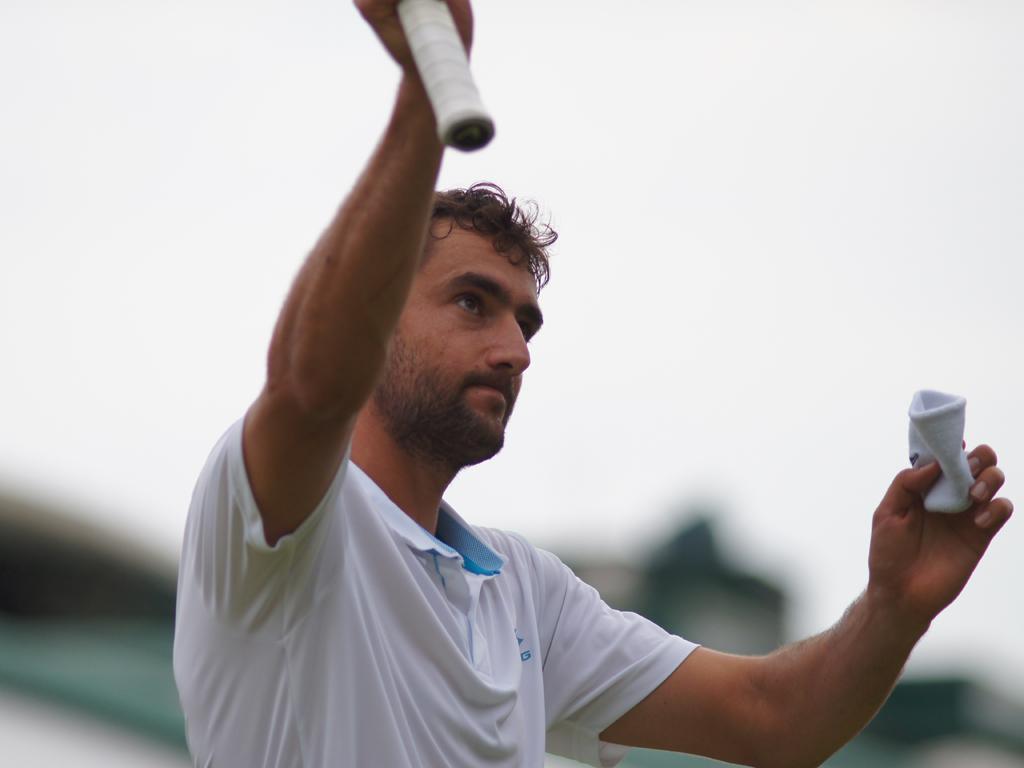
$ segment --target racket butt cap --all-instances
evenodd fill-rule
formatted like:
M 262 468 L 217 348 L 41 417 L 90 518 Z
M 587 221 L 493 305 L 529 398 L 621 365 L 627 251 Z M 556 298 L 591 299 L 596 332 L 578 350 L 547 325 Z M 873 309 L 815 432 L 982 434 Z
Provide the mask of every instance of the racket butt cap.
M 486 117 L 474 116 L 455 120 L 445 128 L 440 138 L 447 145 L 463 151 L 474 151 L 482 148 L 489 144 L 495 133 L 493 121 Z

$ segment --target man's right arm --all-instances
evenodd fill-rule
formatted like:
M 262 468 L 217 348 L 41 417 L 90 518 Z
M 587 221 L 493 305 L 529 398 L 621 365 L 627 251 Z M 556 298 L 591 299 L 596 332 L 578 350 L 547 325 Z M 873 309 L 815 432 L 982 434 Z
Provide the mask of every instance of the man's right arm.
M 385 358 L 387 347 L 407 297 L 422 251 L 442 152 L 432 112 L 397 22 L 396 0 L 356 0 L 359 9 L 404 71 L 391 119 L 363 174 L 303 265 L 281 311 L 269 348 L 266 385 L 246 416 L 243 441 L 246 468 L 269 545 L 296 529 L 311 513 L 337 473 L 358 412 L 371 393 Z M 468 30 L 468 6 L 452 9 L 462 29 Z

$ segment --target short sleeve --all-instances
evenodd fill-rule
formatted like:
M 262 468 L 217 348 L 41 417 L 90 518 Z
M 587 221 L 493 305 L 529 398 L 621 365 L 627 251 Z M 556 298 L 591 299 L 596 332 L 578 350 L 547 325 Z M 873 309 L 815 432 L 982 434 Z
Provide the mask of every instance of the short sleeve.
M 222 620 L 250 631 L 264 630 L 280 634 L 297 618 L 302 606 L 285 606 L 288 596 L 309 593 L 309 581 L 317 571 L 316 562 L 320 542 L 337 515 L 332 514 L 348 464 L 347 452 L 329 488 L 314 510 L 294 532 L 283 537 L 272 547 L 266 543 L 260 513 L 254 498 L 244 461 L 242 442 L 244 419 L 239 419 L 222 437 L 212 451 L 200 475 L 191 501 L 183 546 L 179 590 L 200 598 L 210 612 Z
M 535 549 L 542 594 L 540 623 L 546 650 L 543 660 L 545 702 L 547 721 L 547 751 L 596 766 L 615 766 L 626 753 L 627 748 L 600 741 L 599 734 L 629 711 L 667 678 L 697 646 L 666 631 L 638 614 L 615 610 L 605 603 L 594 588 L 581 581 L 554 554 Z

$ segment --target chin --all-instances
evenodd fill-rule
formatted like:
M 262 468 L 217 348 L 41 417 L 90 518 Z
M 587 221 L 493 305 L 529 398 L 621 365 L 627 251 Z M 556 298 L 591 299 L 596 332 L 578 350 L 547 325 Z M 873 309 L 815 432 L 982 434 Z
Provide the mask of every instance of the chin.
M 479 430 L 472 443 L 471 447 L 467 445 L 468 449 L 463 458 L 463 466 L 469 466 L 481 463 L 492 458 L 502 450 L 505 436 L 503 428 L 495 429 L 488 428 Z

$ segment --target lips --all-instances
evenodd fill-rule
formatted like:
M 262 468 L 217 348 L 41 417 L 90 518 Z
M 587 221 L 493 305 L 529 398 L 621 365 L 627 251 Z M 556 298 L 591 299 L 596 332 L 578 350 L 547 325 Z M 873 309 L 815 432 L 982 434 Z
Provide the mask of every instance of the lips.
M 508 396 L 498 388 L 487 385 L 478 384 L 474 384 L 467 388 L 479 388 L 487 390 L 495 393 L 501 396 L 506 403 L 507 404 L 509 400 Z
M 501 395 L 505 401 L 507 405 L 511 404 L 514 400 L 511 383 L 510 381 L 504 380 L 499 381 L 495 380 L 486 380 L 474 379 L 467 382 L 465 388 L 467 389 L 474 386 L 486 388 L 494 391 Z

